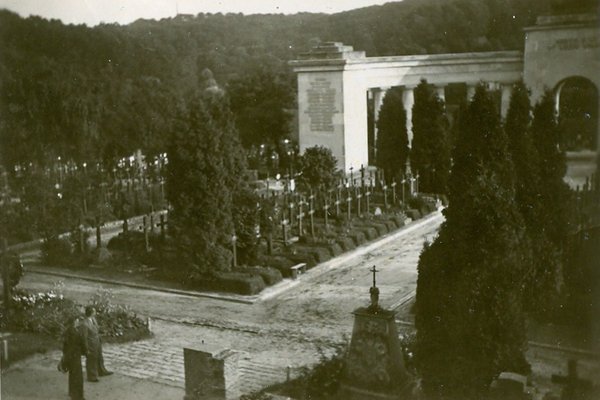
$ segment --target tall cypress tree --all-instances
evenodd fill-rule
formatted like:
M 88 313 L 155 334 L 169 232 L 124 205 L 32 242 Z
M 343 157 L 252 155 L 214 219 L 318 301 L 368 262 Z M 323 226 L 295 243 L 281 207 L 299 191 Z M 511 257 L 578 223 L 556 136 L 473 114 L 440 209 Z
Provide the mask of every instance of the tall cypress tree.
M 538 194 L 544 210 L 543 220 L 539 221 L 548 235 L 551 241 L 559 247 L 563 247 L 565 242 L 569 224 L 568 212 L 570 201 L 570 189 L 563 179 L 566 172 L 566 159 L 564 151 L 560 148 L 560 135 L 557 122 L 554 97 L 551 91 L 546 91 L 541 99 L 534 108 L 532 125 L 531 129 L 534 144 L 539 156 L 539 181 Z
M 410 154 L 411 169 L 420 176 L 419 185 L 420 191 L 428 193 L 446 193 L 451 164 L 450 157 L 451 153 L 450 142 L 448 132 L 448 123 L 445 113 L 444 103 L 424 79 L 414 90 L 414 104 L 412 112 L 412 123 L 413 139 Z
M 519 82 L 514 86 L 505 123 L 505 130 L 510 142 L 510 150 L 515 167 L 516 177 L 516 195 L 515 199 L 524 220 L 530 251 L 526 270 L 523 277 L 527 277 L 526 283 L 525 308 L 539 316 L 548 315 L 554 305 L 558 295 L 558 285 L 561 267 L 561 249 L 550 241 L 543 222 L 546 212 L 540 195 L 542 167 L 538 150 L 534 144 L 531 129 L 531 106 L 527 89 L 523 83 Z
M 202 279 L 205 275 L 216 271 L 229 269 L 231 261 L 231 236 L 234 232 L 233 205 L 235 194 L 241 189 L 245 160 L 224 92 L 217 86 L 210 71 L 204 71 L 201 78 L 200 90 L 193 94 L 191 100 L 182 106 L 177 119 L 168 153 L 169 157 L 167 187 L 168 199 L 173 208 L 170 214 L 169 229 L 178 249 L 188 276 L 192 281 Z
M 378 133 L 377 141 L 376 145 L 377 149 L 377 166 L 385 171 L 385 175 L 388 182 L 395 177 L 399 177 L 404 170 L 408 156 L 408 137 L 406 127 L 406 113 L 404 109 L 402 98 L 402 91 L 398 88 L 393 88 L 388 90 L 382 104 L 377 123 Z
M 450 203 L 445 212 L 446 219 L 436 240 L 424 249 L 419 261 L 416 312 L 417 341 L 416 356 L 417 365 L 423 379 L 423 387 L 427 394 L 458 398 L 479 398 L 500 371 L 526 372 L 529 367 L 524 357 L 525 341 L 524 317 L 521 309 L 524 233 L 521 216 L 515 204 L 514 173 L 508 149 L 508 141 L 502 129 L 493 98 L 484 86 L 480 85 L 462 120 L 454 158 L 455 162 L 451 175 L 449 191 Z

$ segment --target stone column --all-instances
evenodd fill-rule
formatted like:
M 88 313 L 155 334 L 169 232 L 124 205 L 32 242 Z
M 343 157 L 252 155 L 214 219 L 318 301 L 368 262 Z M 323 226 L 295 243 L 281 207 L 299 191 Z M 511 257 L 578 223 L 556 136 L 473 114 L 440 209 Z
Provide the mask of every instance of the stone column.
M 378 132 L 377 123 L 381 107 L 388 88 L 377 88 L 373 89 L 374 99 L 374 116 L 373 120 L 374 126 L 374 136 L 373 138 L 375 150 L 374 151 L 375 157 L 377 153 L 377 144 Z
M 470 102 L 472 99 L 475 93 L 476 88 L 476 84 L 468 83 L 467 84 L 467 102 Z
M 405 109 L 406 115 L 406 126 L 408 138 L 408 144 L 409 148 L 411 148 L 413 135 L 412 130 L 412 110 L 414 103 L 414 87 L 410 86 L 406 86 L 403 91 L 402 96 L 403 105 Z
M 445 102 L 445 85 L 436 85 L 435 88 L 436 93 L 439 98 L 443 101 Z
M 501 105 L 500 103 L 501 111 L 501 119 L 505 119 L 508 111 L 512 90 L 512 84 L 505 84 L 501 85 Z

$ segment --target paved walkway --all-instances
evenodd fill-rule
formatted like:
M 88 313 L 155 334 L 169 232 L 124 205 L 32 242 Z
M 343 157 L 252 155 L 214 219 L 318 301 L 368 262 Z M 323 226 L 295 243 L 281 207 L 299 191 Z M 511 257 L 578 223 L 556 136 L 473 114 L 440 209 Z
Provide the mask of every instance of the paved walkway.
M 57 362 L 60 356 L 60 352 L 53 352 L 48 354 L 35 356 L 17 363 L 2 373 L 0 398 L 11 400 L 68 400 L 68 374 L 59 373 L 56 368 Z M 130 374 L 126 375 L 117 370 L 114 375 L 102 378 L 98 383 L 84 382 L 84 389 L 86 400 L 148 400 L 183 399 L 184 391 L 182 387 L 157 383 L 150 380 L 132 377 Z

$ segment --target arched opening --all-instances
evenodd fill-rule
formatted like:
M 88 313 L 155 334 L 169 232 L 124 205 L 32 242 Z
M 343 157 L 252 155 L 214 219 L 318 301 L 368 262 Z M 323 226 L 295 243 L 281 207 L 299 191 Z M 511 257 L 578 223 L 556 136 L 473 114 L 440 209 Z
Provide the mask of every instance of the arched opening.
M 598 143 L 598 93 L 597 89 L 593 83 L 587 79 L 582 77 L 572 77 L 566 79 L 559 84 L 556 92 L 558 117 L 561 139 L 561 143 L 564 149 L 569 152 L 574 152 L 590 150 L 596 151 Z

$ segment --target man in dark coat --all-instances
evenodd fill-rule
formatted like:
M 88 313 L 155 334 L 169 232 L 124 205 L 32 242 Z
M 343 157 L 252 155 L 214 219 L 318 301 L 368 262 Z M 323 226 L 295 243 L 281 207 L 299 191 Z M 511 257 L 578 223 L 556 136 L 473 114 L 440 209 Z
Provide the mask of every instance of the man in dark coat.
M 68 370 L 69 375 L 68 379 L 69 395 L 72 400 L 84 400 L 84 390 L 81 357 L 87 353 L 87 349 L 86 342 L 80 329 L 78 317 L 72 317 L 68 320 L 66 330 L 64 334 L 63 349 L 63 358 L 62 363 L 64 368 Z
M 82 322 L 82 328 L 87 346 L 86 367 L 87 379 L 91 382 L 98 382 L 98 377 L 110 375 L 113 373 L 105 369 L 102 351 L 102 345 L 98 325 L 95 316 L 95 309 L 91 306 L 86 306 L 85 311 L 86 318 Z

